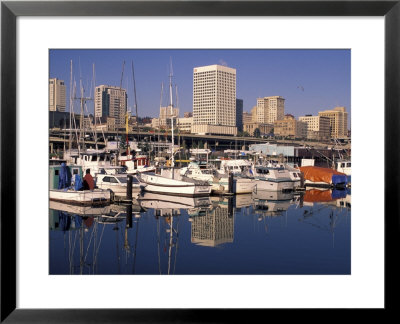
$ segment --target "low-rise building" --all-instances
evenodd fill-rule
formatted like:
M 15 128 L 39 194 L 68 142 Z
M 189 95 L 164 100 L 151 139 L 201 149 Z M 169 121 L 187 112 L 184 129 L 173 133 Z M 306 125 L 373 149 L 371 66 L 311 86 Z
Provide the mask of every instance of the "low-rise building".
M 277 136 L 287 137 L 294 138 L 306 138 L 306 130 L 307 128 L 306 123 L 296 120 L 294 116 L 290 114 L 286 114 L 283 119 L 274 121 L 274 134 Z
M 151 121 L 151 127 L 155 129 L 159 129 L 160 125 L 159 120 L 159 118 L 153 118 Z
M 231 135 L 236 136 L 237 134 L 237 127 L 235 126 L 214 125 L 209 125 L 201 124 L 199 125 L 192 125 L 191 132 L 191 133 L 198 134 L 226 135 Z
M 307 127 L 307 139 L 319 140 L 320 141 L 329 140 L 330 138 L 330 120 L 328 117 L 322 116 L 318 116 L 307 115 L 299 117 L 299 120 L 306 123 Z
M 348 133 L 348 125 L 347 121 L 348 117 L 348 114 L 345 107 L 335 107 L 335 108 L 331 110 L 321 111 L 317 114 L 320 116 L 328 117 L 330 121 L 330 132 L 331 138 L 346 138 Z
M 178 117 L 179 119 L 179 108 L 175 108 L 170 106 L 166 107 L 160 107 L 159 124 L 159 128 L 171 128 L 171 120 L 173 117 L 174 121 L 174 125 L 176 125 L 177 119 Z
M 250 122 L 248 123 L 244 123 L 243 126 L 243 132 L 247 132 L 250 136 L 254 136 L 254 132 L 257 128 L 260 130 L 260 134 L 270 134 L 274 127 L 273 124 L 262 123 L 254 122 Z
M 252 114 L 248 112 L 243 112 L 243 115 L 242 120 L 243 124 L 247 123 L 251 123 L 252 121 Z
M 178 118 L 178 121 L 177 126 L 180 132 L 191 133 L 191 131 L 193 123 L 193 117 L 185 117 L 183 118 Z
M 93 127 L 97 130 L 111 131 L 115 131 L 116 129 L 116 118 L 114 117 L 102 116 L 104 117 L 97 118 L 95 126 L 93 123 Z

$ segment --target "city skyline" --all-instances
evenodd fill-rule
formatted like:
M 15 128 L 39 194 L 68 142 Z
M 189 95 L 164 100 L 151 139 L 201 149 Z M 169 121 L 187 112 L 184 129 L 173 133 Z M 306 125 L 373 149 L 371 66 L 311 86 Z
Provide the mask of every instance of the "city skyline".
M 285 114 L 291 114 L 297 117 L 308 114 L 317 115 L 318 111 L 332 109 L 337 106 L 345 106 L 349 116 L 348 123 L 350 127 L 351 117 L 350 75 L 351 71 L 350 65 L 351 57 L 350 50 L 218 50 L 73 50 L 62 50 L 54 49 L 49 51 L 49 77 L 64 80 L 67 88 L 67 112 L 69 108 L 70 61 L 73 60 L 73 74 L 78 87 L 81 79 L 85 89 L 85 96 L 93 96 L 93 64 L 95 64 L 95 86 L 103 85 L 120 86 L 123 72 L 122 88 L 127 89 L 129 110 L 134 107 L 133 79 L 131 66 L 133 61 L 134 67 L 138 113 L 139 117 L 158 117 L 160 105 L 161 83 L 164 82 L 164 94 L 161 106 L 168 105 L 168 79 L 171 59 L 174 73 L 173 83 L 177 85 L 178 93 L 178 107 L 182 115 L 186 112 L 193 112 L 193 68 L 216 64 L 223 65 L 236 69 L 237 73 L 236 90 L 238 99 L 243 99 L 243 112 L 249 112 L 257 103 L 257 98 L 272 96 L 282 96 L 285 100 Z M 88 101 L 88 111 L 93 114 L 93 101 Z M 123 61 L 126 61 L 122 72 Z

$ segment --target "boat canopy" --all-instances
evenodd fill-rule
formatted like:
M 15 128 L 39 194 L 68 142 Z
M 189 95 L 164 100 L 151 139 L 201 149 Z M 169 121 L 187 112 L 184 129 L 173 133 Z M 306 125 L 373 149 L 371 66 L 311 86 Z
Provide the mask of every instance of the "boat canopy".
M 66 164 L 67 163 L 62 163 L 61 166 L 59 173 L 59 180 L 58 189 L 62 189 L 67 188 L 71 185 L 71 172 L 69 168 Z
M 335 185 L 340 184 L 347 184 L 347 178 L 346 174 L 337 171 L 333 169 L 311 166 L 303 166 L 305 167 L 300 167 L 300 171 L 304 174 L 304 179 L 314 182 L 322 182 Z
M 79 174 L 75 174 L 74 183 L 74 189 L 78 191 L 79 190 L 83 187 L 82 179 L 81 178 Z

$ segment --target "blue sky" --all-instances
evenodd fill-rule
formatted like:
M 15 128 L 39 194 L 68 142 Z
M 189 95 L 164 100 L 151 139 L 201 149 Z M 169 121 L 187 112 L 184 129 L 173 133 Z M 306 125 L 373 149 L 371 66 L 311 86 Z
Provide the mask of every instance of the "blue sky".
M 134 107 L 132 61 L 134 66 L 138 112 L 139 116 L 158 117 L 160 103 L 161 85 L 163 81 L 165 90 L 168 85 L 169 66 L 172 59 L 174 77 L 172 82 L 177 85 L 180 115 L 187 111 L 192 111 L 193 67 L 217 64 L 226 65 L 236 69 L 237 77 L 237 97 L 244 100 L 244 110 L 249 112 L 255 104 L 258 97 L 279 95 L 285 98 L 285 114 L 290 113 L 297 117 L 307 114 L 317 115 L 318 111 L 334 108 L 336 106 L 345 106 L 349 114 L 349 123 L 351 110 L 351 55 L 350 50 L 203 50 L 78 50 L 55 50 L 50 50 L 49 75 L 64 80 L 67 87 L 67 95 L 69 99 L 70 61 L 73 60 L 73 75 L 78 85 L 80 78 L 85 88 L 85 96 L 92 96 L 89 92 L 91 88 L 93 64 L 95 64 L 95 80 L 96 86 L 103 84 L 120 86 L 123 62 L 125 63 L 122 86 L 128 90 L 128 107 Z M 163 105 L 166 105 L 168 100 L 167 91 L 164 92 Z M 88 102 L 89 112 L 93 112 L 93 103 Z M 67 98 L 67 111 L 69 106 Z

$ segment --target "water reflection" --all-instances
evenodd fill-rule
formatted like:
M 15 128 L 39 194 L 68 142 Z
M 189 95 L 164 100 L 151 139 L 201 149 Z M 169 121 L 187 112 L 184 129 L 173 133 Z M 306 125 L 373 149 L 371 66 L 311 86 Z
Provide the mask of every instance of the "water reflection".
M 312 189 L 301 193 L 265 192 L 260 191 L 245 195 L 192 198 L 147 193 L 140 195 L 129 205 L 112 205 L 100 207 L 83 207 L 54 202 L 50 202 L 50 274 L 244 274 L 329 273 L 350 273 L 350 223 L 351 191 L 321 190 Z
M 233 215 L 234 211 L 233 204 L 233 198 L 216 197 L 218 198 L 212 200 L 212 208 L 205 210 L 203 214 L 197 214 L 195 218 L 191 213 L 191 242 L 198 245 L 202 246 L 215 247 L 221 244 L 228 243 L 232 243 L 234 238 L 234 220 Z

